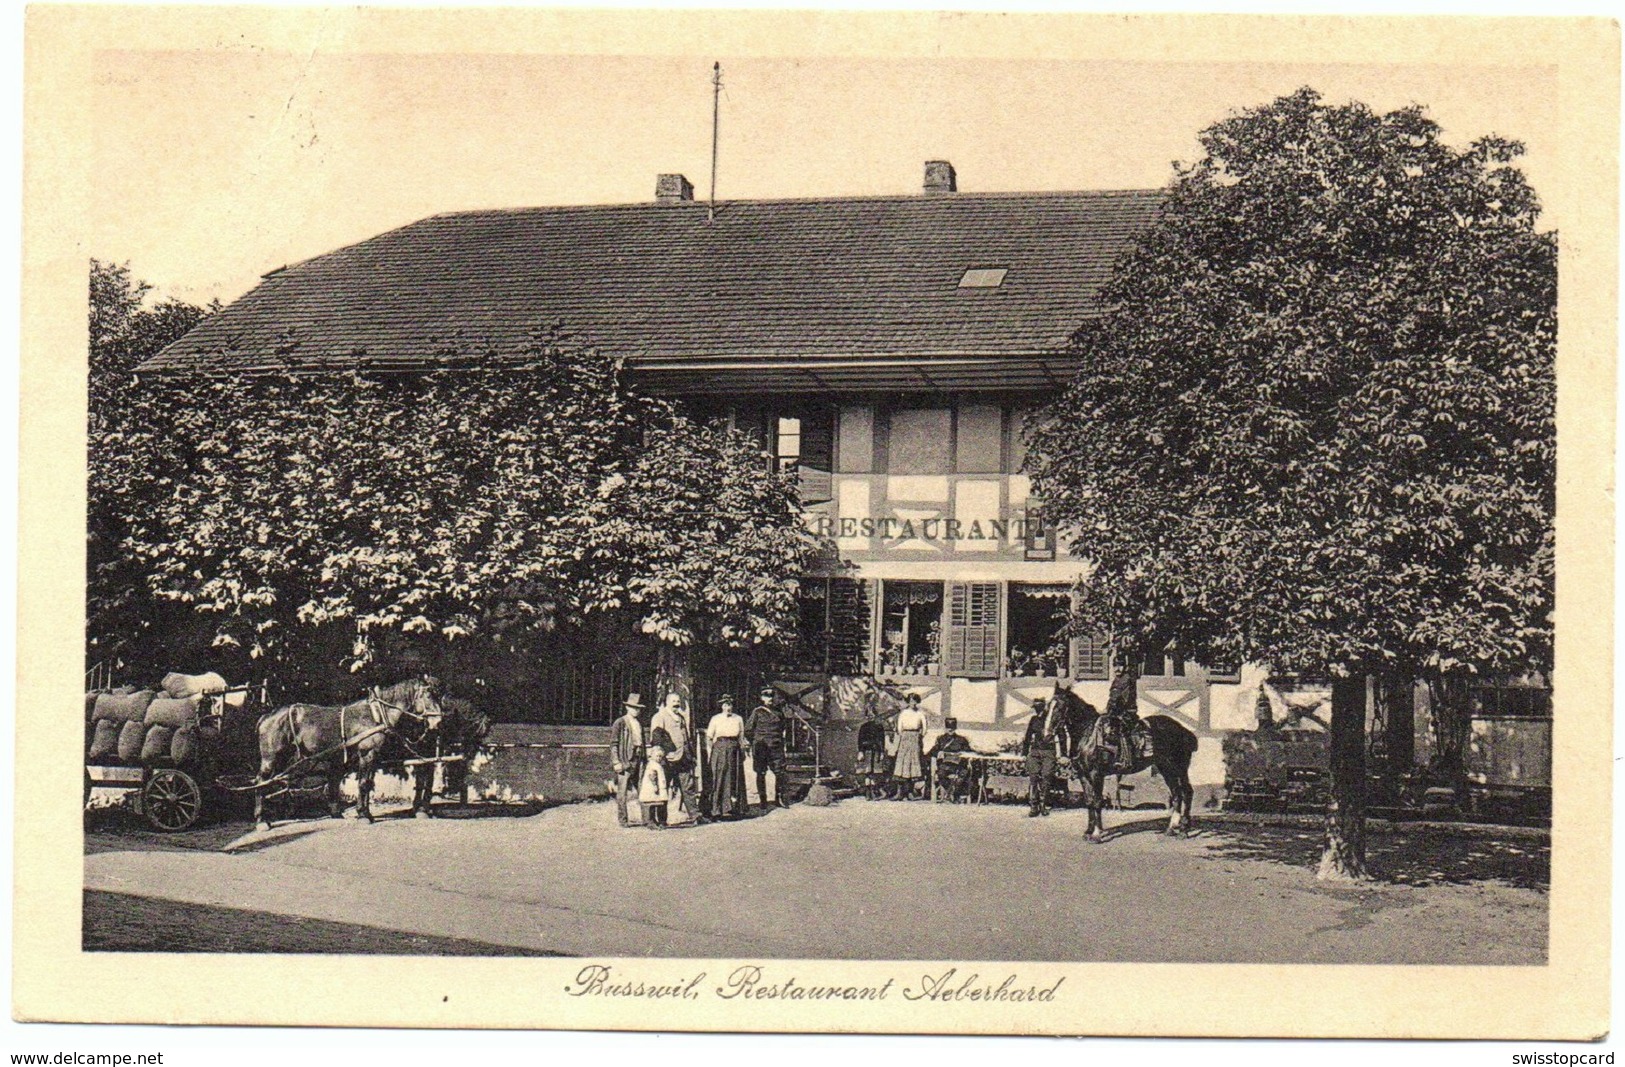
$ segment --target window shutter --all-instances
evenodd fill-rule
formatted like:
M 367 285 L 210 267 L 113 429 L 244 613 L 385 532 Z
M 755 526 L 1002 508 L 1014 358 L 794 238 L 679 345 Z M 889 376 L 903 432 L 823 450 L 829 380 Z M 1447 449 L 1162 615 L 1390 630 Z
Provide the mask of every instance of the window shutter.
M 831 673 L 857 675 L 865 672 L 870 642 L 871 610 L 867 582 L 848 578 L 832 578 L 830 582 L 829 627 L 829 659 Z
M 832 480 L 834 441 L 834 409 L 820 406 L 801 412 L 801 453 L 799 465 L 799 494 L 802 504 L 822 503 L 832 499 Z
M 951 675 L 965 677 L 997 677 L 999 658 L 999 644 L 1000 587 L 998 583 L 957 583 L 950 584 L 950 595 L 947 658 L 948 671 Z
M 1109 677 L 1107 643 L 1102 635 L 1091 633 L 1072 639 L 1072 674 L 1075 679 L 1084 680 L 1103 680 Z

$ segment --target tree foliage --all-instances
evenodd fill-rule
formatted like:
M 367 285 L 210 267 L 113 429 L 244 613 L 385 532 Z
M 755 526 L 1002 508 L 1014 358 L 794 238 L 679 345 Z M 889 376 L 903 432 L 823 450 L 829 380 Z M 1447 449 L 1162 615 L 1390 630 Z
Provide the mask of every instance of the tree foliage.
M 820 546 L 798 521 L 784 521 L 799 514 L 795 474 L 767 472 L 759 441 L 721 425 L 703 425 L 679 415 L 653 430 L 624 476 L 605 483 L 585 516 L 583 548 L 593 580 L 584 586 L 584 606 L 590 610 L 633 610 L 639 629 L 671 645 L 704 644 L 737 647 L 788 639 L 795 620 L 797 580 Z
M 1521 146 L 1491 136 L 1454 150 L 1418 106 L 1381 115 L 1358 103 L 1329 107 L 1308 89 L 1220 122 L 1203 133 L 1204 159 L 1178 170 L 1159 220 L 1116 273 L 1106 295 L 1112 310 L 1075 337 L 1082 373 L 1032 433 L 1028 464 L 1049 514 L 1074 533 L 1073 550 L 1096 564 L 1083 612 L 1132 649 L 1176 641 L 1197 658 L 1265 661 L 1293 671 L 1397 671 L 1429 675 L 1538 668 L 1550 662 L 1553 565 L 1556 240 L 1535 228 L 1539 203 L 1514 163 Z
M 694 424 L 671 405 L 628 389 L 619 364 L 541 330 L 517 350 L 449 354 L 445 368 L 418 374 L 370 374 L 362 360 L 345 369 L 291 368 L 285 373 L 146 378 L 118 396 L 129 431 L 98 446 L 123 477 L 120 552 L 152 612 L 168 602 L 207 620 L 218 654 L 287 676 L 337 666 L 358 672 L 409 655 L 426 662 L 490 665 L 498 654 L 523 656 L 535 635 L 582 625 L 668 643 L 711 642 L 742 645 L 775 640 L 793 618 L 792 579 L 803 562 L 806 539 L 790 482 L 770 472 L 759 447 L 720 428 Z
M 173 299 L 150 303 L 151 287 L 133 278 L 129 266 L 91 259 L 89 281 L 87 468 L 87 649 L 92 662 L 116 653 L 144 623 L 138 606 L 143 588 L 142 576 L 123 547 L 128 533 L 128 517 L 149 505 L 140 496 L 152 429 L 133 370 L 137 365 L 189 331 L 211 311 Z
M 452 638 L 557 623 L 576 573 L 573 518 L 632 450 L 646 404 L 622 390 L 616 365 L 537 337 L 526 350 L 484 364 L 421 375 L 369 375 L 357 371 L 154 381 L 148 402 L 169 414 L 166 430 L 177 444 L 151 472 L 170 491 L 164 505 L 141 516 L 132 548 L 146 565 L 155 593 L 219 616 L 218 640 L 261 654 L 300 629 L 340 624 L 354 633 L 349 664 L 359 668 L 372 658 L 375 637 L 394 633 Z

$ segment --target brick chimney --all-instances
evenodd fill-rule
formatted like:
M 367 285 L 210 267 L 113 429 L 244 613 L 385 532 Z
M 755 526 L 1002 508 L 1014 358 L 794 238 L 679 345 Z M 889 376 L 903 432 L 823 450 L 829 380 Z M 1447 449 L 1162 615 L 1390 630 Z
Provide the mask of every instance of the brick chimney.
M 694 192 L 692 184 L 681 174 L 660 174 L 657 179 L 656 200 L 660 203 L 679 203 L 692 201 Z
M 957 192 L 956 172 L 950 162 L 937 160 L 925 162 L 923 193 L 929 195 Z

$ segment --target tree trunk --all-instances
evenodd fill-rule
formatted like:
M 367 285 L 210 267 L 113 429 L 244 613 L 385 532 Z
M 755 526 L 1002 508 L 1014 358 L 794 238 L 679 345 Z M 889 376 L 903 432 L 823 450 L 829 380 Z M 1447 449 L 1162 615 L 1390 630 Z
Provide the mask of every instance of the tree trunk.
M 1369 877 L 1365 859 L 1364 795 L 1366 786 L 1365 752 L 1366 680 L 1362 675 L 1333 679 L 1330 733 L 1330 796 L 1326 819 L 1327 842 L 1316 877 L 1322 880 L 1362 880 Z
M 676 692 L 693 715 L 693 673 L 690 646 L 659 642 L 657 651 L 656 706 L 663 704 L 668 694 Z
M 1436 783 L 1455 790 L 1459 804 L 1465 795 L 1467 746 L 1470 729 L 1470 695 L 1468 687 L 1462 679 L 1442 677 L 1429 680 L 1430 700 L 1430 729 L 1433 752 L 1430 762 L 1431 776 Z
M 1383 675 L 1377 691 L 1383 734 L 1381 745 L 1383 761 L 1378 773 L 1382 775 L 1389 802 L 1396 802 L 1402 794 L 1404 777 L 1414 770 L 1415 756 L 1414 733 L 1415 707 L 1414 679 L 1407 675 Z

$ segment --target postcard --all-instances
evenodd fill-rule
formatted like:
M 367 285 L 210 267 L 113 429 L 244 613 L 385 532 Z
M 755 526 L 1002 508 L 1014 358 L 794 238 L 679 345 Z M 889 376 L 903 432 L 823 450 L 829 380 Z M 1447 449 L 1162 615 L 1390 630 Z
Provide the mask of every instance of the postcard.
M 1607 1033 L 1619 28 L 1606 20 L 441 9 L 33 7 L 27 25 L 14 1016 L 23 1021 L 593 1030 L 1588 1039 Z

